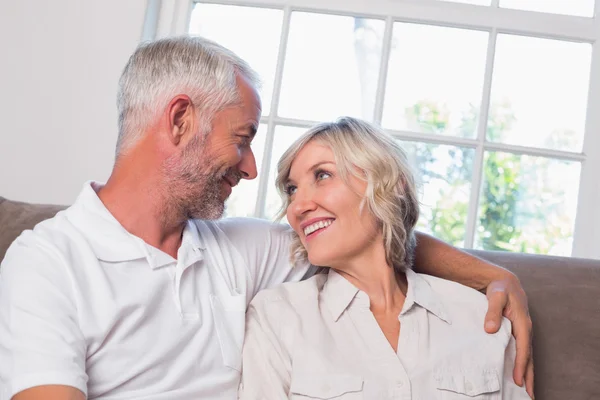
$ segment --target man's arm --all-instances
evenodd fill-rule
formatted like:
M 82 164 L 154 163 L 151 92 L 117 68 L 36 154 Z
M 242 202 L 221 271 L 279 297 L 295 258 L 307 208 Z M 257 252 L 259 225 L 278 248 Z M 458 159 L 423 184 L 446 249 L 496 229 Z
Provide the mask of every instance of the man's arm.
M 69 386 L 53 385 L 46 385 L 25 390 L 15 395 L 11 400 L 86 400 L 85 395 L 79 390 Z
M 67 400 L 84 399 L 87 388 L 87 376 L 85 370 L 86 347 L 84 338 L 79 326 L 73 286 L 66 269 L 65 261 L 49 243 L 29 233 L 20 238 L 10 247 L 2 264 L 0 276 L 0 388 L 5 396 L 18 400 L 39 399 L 54 399 Z
M 415 252 L 415 271 L 454 281 L 481 291 L 485 291 L 489 301 L 488 311 L 484 322 L 485 330 L 489 333 L 496 333 L 501 325 L 502 316 L 507 317 L 512 323 L 517 350 L 513 379 L 518 386 L 526 385 L 529 394 L 533 399 L 533 384 L 534 380 L 532 350 L 532 323 L 528 309 L 527 298 L 518 278 L 513 274 L 505 269 L 480 259 L 421 232 L 416 232 L 417 244 Z
M 218 225 L 226 237 L 216 239 L 222 242 L 230 241 L 232 246 L 239 254 L 248 269 L 248 276 L 250 280 L 250 289 L 252 297 L 262 289 L 270 288 L 285 282 L 300 280 L 313 270 L 308 264 L 293 265 L 291 261 L 290 250 L 293 229 L 286 224 L 277 224 L 264 220 L 248 218 L 228 218 L 219 221 Z
M 424 233 L 416 232 L 417 244 L 415 252 L 415 270 L 418 272 L 457 282 L 483 292 L 492 281 L 515 277 L 512 273 L 496 265 L 491 264 Z

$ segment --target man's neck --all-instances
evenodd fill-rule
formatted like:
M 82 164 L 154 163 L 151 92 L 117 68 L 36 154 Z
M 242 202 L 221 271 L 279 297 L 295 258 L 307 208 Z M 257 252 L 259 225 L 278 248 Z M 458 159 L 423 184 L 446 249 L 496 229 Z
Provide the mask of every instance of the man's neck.
M 169 207 L 168 192 L 164 187 L 164 183 L 152 179 L 152 174 L 148 174 L 147 170 L 143 173 L 139 173 L 131 168 L 127 168 L 116 166 L 106 185 L 97 190 L 97 194 L 107 209 L 120 224 L 130 233 L 140 238 L 150 245 L 176 258 L 182 239 L 183 230 L 188 219 L 177 210 Z

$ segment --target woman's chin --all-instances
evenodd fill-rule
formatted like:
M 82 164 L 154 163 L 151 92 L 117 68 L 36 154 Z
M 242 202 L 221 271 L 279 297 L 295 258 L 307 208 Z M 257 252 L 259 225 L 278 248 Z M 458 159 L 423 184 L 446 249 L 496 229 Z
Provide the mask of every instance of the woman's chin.
M 321 256 L 321 255 L 308 253 L 308 260 L 312 265 L 322 267 L 329 267 L 331 264 L 331 257 L 325 257 Z

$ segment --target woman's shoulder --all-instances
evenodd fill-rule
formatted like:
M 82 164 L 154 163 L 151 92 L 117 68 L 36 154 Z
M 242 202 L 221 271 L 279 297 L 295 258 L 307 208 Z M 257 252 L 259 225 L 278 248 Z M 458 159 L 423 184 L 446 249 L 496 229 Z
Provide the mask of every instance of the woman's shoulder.
M 327 274 L 317 274 L 309 278 L 298 282 L 286 282 L 275 287 L 259 291 L 252 300 L 249 306 L 257 310 L 262 310 L 276 308 L 281 308 L 296 309 L 300 307 L 304 308 L 313 304 L 318 304 L 318 300 L 319 294 L 327 278 Z
M 454 325 L 466 327 L 474 327 L 483 333 L 483 324 L 488 308 L 488 301 L 486 295 L 474 289 L 456 282 L 424 274 L 416 274 L 419 278 L 424 280 L 430 287 L 434 296 L 441 305 L 452 321 Z M 502 326 L 498 333 L 499 336 L 506 336 L 510 335 L 511 329 L 511 323 L 507 318 L 503 318 Z

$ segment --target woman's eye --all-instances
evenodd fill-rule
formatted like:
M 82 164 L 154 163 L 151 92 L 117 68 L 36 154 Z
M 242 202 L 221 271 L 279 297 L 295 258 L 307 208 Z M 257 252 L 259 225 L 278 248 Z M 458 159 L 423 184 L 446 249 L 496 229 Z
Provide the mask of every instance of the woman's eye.
M 297 188 L 297 187 L 292 185 L 288 185 L 285 190 L 286 194 L 289 196 L 291 196 L 296 192 Z
M 316 175 L 317 180 L 321 180 L 326 179 L 331 177 L 331 175 L 329 172 L 323 171 L 318 171 Z

